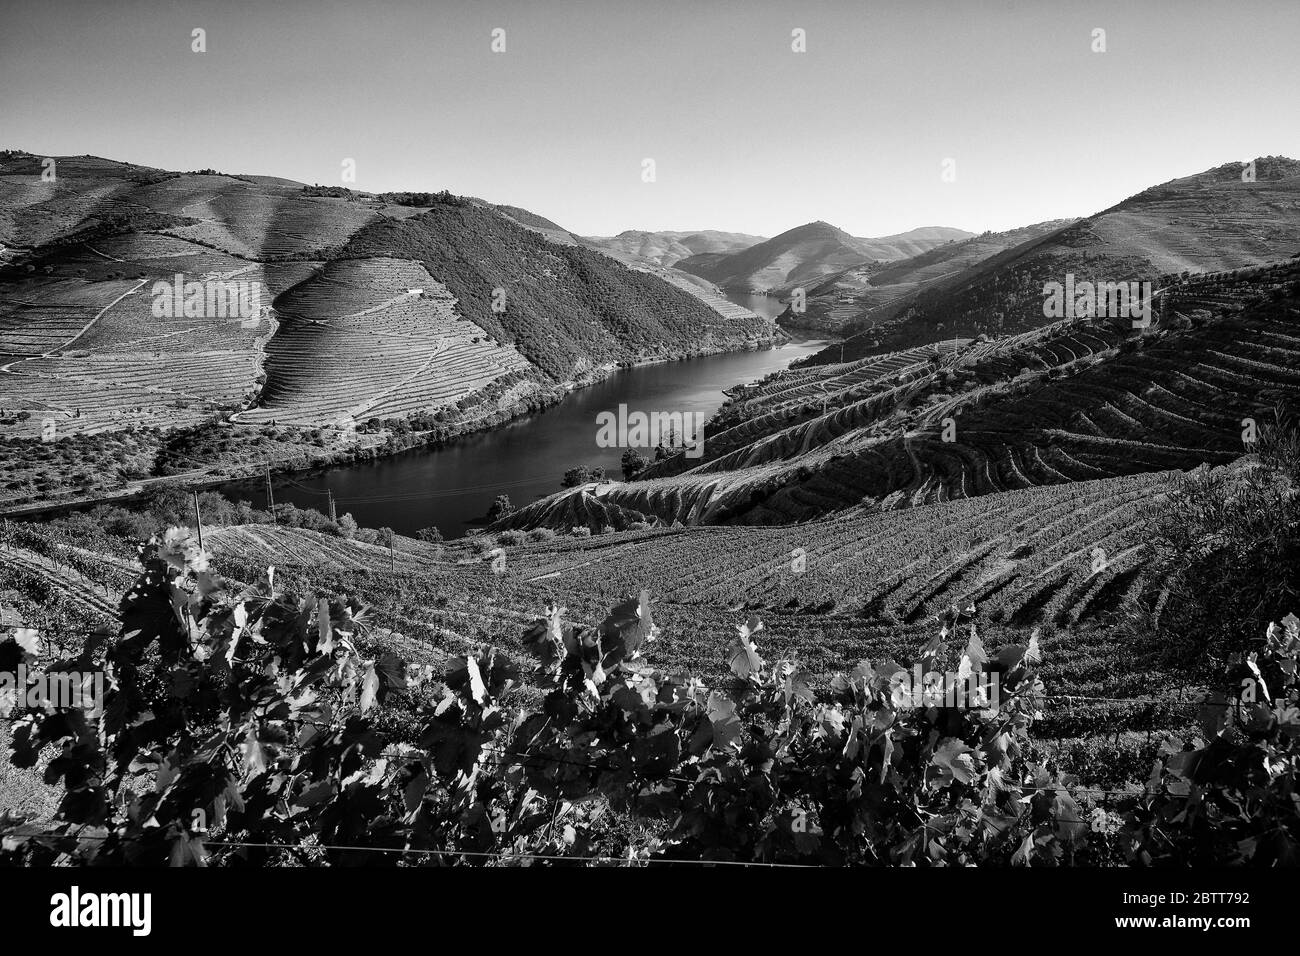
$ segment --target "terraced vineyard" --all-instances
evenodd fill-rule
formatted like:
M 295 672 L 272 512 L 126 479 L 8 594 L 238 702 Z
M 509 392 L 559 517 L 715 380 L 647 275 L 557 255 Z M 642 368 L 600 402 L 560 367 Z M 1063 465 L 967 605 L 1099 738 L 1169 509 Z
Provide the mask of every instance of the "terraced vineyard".
M 711 284 L 671 268 L 644 268 L 640 270 L 656 276 L 697 298 L 724 318 L 752 322 L 756 317 L 752 311 L 729 300 Z
M 1017 639 L 1028 626 L 1049 625 L 1042 640 L 1056 659 L 1047 669 L 1052 692 L 1096 695 L 1131 692 L 1131 667 L 1141 657 L 1148 678 L 1164 680 L 1162 664 L 1139 647 L 1119 648 L 1108 623 L 1129 597 L 1145 586 L 1140 519 L 1178 480 L 1172 473 L 1032 489 L 884 513 L 857 512 L 786 528 L 699 528 L 659 529 L 504 545 L 499 574 L 491 571 L 490 557 L 463 541 L 436 547 L 397 536 L 394 563 L 385 549 L 302 530 L 257 525 L 215 529 L 206 535 L 222 573 L 244 581 L 263 573 L 267 564 L 313 587 L 361 596 L 374 622 L 401 635 L 402 648 L 415 659 L 442 662 L 450 654 L 489 644 L 517 651 L 521 625 L 548 603 L 561 602 L 568 620 L 597 622 L 611 602 L 648 588 L 663 635 L 652 649 L 656 663 L 719 677 L 738 622 L 753 609 L 768 623 L 760 643 L 765 654 L 796 656 L 818 681 L 865 658 L 909 660 L 933 632 L 933 616 L 953 604 L 976 603 L 986 643 Z M 1072 705 L 1062 709 L 1062 729 L 1131 723 L 1134 715 Z M 1185 721 L 1188 715 L 1176 708 L 1161 712 L 1160 721 Z
M 798 316 L 786 312 L 782 320 L 803 327 L 841 332 L 845 329 L 868 326 L 877 311 L 928 286 L 959 275 L 965 269 L 1021 244 L 1037 240 L 1068 225 L 1069 220 L 1055 220 L 1001 233 L 987 233 L 964 240 L 950 242 L 901 261 L 858 266 L 824 278 L 806 291 L 806 311 Z
M 1176 277 L 1251 268 L 1292 258 L 1300 248 L 1300 162 L 1286 157 L 1268 156 L 1255 159 L 1255 181 L 1244 182 L 1242 163 L 1231 163 L 1152 187 L 1094 215 L 1032 237 L 966 265 L 954 275 L 928 278 L 903 295 L 866 309 L 850 330 L 857 332 L 845 344 L 845 354 L 855 358 L 957 335 L 968 337 L 1025 331 L 1044 326 L 1043 291 L 1046 282 L 1064 282 L 1068 273 L 1082 280 L 1103 282 L 1148 281 L 1163 287 Z M 839 361 L 839 349 L 827 350 L 810 360 L 813 364 Z M 907 275 L 885 271 L 870 281 L 907 280 Z M 827 297 L 836 295 L 834 287 L 826 287 Z
M 480 429 L 555 400 L 571 387 L 599 380 L 622 364 L 756 346 L 777 337 L 773 323 L 710 294 L 698 284 L 632 271 L 588 249 L 555 224 L 525 210 L 467 200 L 445 193 L 406 198 L 319 187 L 263 176 L 171 172 L 89 157 L 41 157 L 7 150 L 0 160 L 0 436 L 30 443 L 138 429 L 156 446 L 170 441 L 166 433 L 220 430 L 223 460 L 185 461 L 230 476 L 259 461 L 307 463 L 317 453 L 298 446 L 290 458 L 272 460 L 259 439 L 295 432 L 327 458 L 386 450 Z M 132 452 L 131 461 L 90 488 L 83 475 L 53 475 L 40 463 L 9 479 L 1 496 L 32 502 L 43 493 L 66 499 L 72 481 L 87 494 L 124 489 L 158 463 L 156 457 Z M 348 422 L 376 419 L 363 443 L 325 449 L 316 430 Z M 216 308 L 210 283 L 239 283 L 240 314 Z M 204 288 L 206 302 L 189 301 L 194 288 Z M 166 453 L 166 472 L 176 471 L 176 455 Z M 250 452 L 237 457 L 231 441 Z
M 403 259 L 338 260 L 278 300 L 279 330 L 267 349 L 267 380 L 256 409 L 239 413 L 234 420 L 251 423 L 271 422 L 306 425 L 332 420 L 395 417 L 452 405 L 495 380 L 531 367 L 513 348 L 489 342 L 487 332 L 456 314 L 456 299 L 420 265 Z
M 1041 618 L 1069 621 L 1097 617 L 1113 609 L 1135 581 L 1142 547 L 1133 536 L 1139 511 L 1173 485 L 1173 472 L 1029 489 L 884 513 L 860 511 L 782 528 L 696 528 L 572 539 L 540 546 L 524 546 L 510 561 L 512 573 L 530 581 L 545 581 L 561 593 L 595 594 L 602 601 L 642 585 L 667 602 L 694 605 L 758 608 L 779 612 L 827 610 L 871 620 L 912 623 L 954 603 L 976 602 L 996 619 L 1020 624 Z
M 1228 463 L 1244 452 L 1246 420 L 1267 421 L 1278 401 L 1293 399 L 1300 382 L 1300 261 L 1236 275 L 1205 276 L 1166 287 L 1165 317 L 1136 332 L 1127 320 L 1069 320 L 1011 336 L 793 370 L 735 395 L 708 427 L 702 461 L 676 456 L 646 469 L 643 480 L 569 491 L 638 517 L 672 523 L 786 524 L 824 516 L 864 503 L 893 509 L 1038 486 Z M 599 509 L 556 497 L 529 505 L 507 518 L 502 526 L 564 529 L 575 514 Z
M 188 195 L 175 195 L 174 202 L 183 202 L 178 214 L 200 221 L 194 225 L 179 226 L 166 230 L 170 234 L 211 246 L 242 258 L 264 260 L 291 257 L 321 258 L 339 249 L 359 230 L 383 217 L 372 206 L 329 197 L 306 197 L 291 188 L 278 190 L 225 177 L 181 177 L 182 182 L 172 192 L 185 189 L 188 180 L 226 180 L 213 187 L 204 183 Z

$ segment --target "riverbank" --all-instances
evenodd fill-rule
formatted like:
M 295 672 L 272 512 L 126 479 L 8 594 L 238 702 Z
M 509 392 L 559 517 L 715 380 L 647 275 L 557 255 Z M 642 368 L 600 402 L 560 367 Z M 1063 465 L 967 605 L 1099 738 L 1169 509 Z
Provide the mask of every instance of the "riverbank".
M 651 362 L 616 370 L 598 381 L 567 393 L 563 400 L 492 428 L 426 448 L 416 448 L 358 463 L 284 474 L 274 482 L 275 501 L 325 510 L 332 496 L 339 514 L 350 513 L 362 526 L 387 526 L 407 535 L 433 525 L 450 539 L 478 526 L 498 495 L 507 495 L 515 507 L 561 490 L 566 471 L 579 467 L 599 468 L 612 478 L 622 478 L 621 458 L 627 447 L 602 447 L 597 443 L 598 415 L 626 405 L 627 409 L 701 416 L 707 422 L 726 400 L 724 390 L 739 383 L 757 381 L 824 347 L 827 340 L 794 338 L 782 346 L 697 356 L 674 362 Z M 219 489 L 265 507 L 265 482 L 254 480 Z M 641 454 L 653 458 L 654 448 L 641 448 Z
M 412 452 L 435 451 L 465 437 L 487 432 L 558 405 L 570 395 L 597 386 L 621 372 L 717 356 L 768 350 L 784 345 L 790 337 L 773 326 L 773 334 L 748 340 L 738 349 L 710 344 L 674 355 L 649 357 L 632 362 L 600 365 L 581 378 L 556 384 L 532 376 L 501 386 L 496 382 L 472 397 L 472 403 L 459 411 L 457 418 L 427 432 L 384 428 L 348 435 L 336 428 L 241 425 L 224 419 L 170 432 L 132 432 L 131 442 L 149 447 L 150 469 L 176 468 L 173 474 L 153 475 L 143 474 L 120 487 L 97 489 L 88 495 L 69 488 L 70 493 L 56 497 L 16 496 L 0 505 L 0 515 L 18 518 L 70 512 L 100 504 L 129 502 L 157 486 L 180 482 L 191 488 L 238 491 L 264 487 L 268 469 L 275 480 L 317 476 L 335 470 Z M 58 449 L 59 443 L 38 445 L 43 454 Z M 105 436 L 110 444 L 119 436 Z

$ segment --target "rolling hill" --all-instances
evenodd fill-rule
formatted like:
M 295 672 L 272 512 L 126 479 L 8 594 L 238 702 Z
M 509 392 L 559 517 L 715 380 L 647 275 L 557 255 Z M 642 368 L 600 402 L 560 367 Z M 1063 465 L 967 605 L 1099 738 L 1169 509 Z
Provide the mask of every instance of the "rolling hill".
M 689 524 L 793 524 L 855 508 L 887 510 L 1049 485 L 1228 464 L 1243 453 L 1244 420 L 1268 421 L 1277 405 L 1293 401 L 1300 390 L 1300 260 L 1190 278 L 1165 288 L 1162 311 L 1148 329 L 1134 330 L 1130 320 L 1074 319 L 997 340 L 956 339 L 897 353 L 787 371 L 736 393 L 708 427 L 701 459 L 678 455 L 652 464 L 633 481 L 586 486 L 528 505 L 502 521 L 501 526 L 569 528 L 584 516 L 614 515 L 613 523 L 642 520 Z
M 345 418 L 397 419 L 507 400 L 522 409 L 624 364 L 746 347 L 770 340 L 775 331 L 767 320 L 717 301 L 711 290 L 631 269 L 581 245 L 562 227 L 525 210 L 438 194 L 371 195 L 337 187 L 306 186 L 275 177 L 175 172 L 86 156 L 45 158 L 7 150 L 0 154 L 0 242 L 6 247 L 0 284 L 0 433 L 36 439 L 49 419 L 60 436 L 119 431 L 137 426 L 176 428 L 234 412 L 238 423 L 320 426 Z M 156 283 L 239 283 L 252 289 L 252 314 L 238 318 L 201 307 L 192 313 L 158 315 Z
M 1150 281 L 1159 287 L 1184 274 L 1219 272 L 1286 259 L 1300 253 L 1300 161 L 1272 156 L 1253 160 L 1254 181 L 1243 181 L 1243 163 L 1231 163 L 1152 187 L 1094 215 L 1037 236 L 981 260 L 952 275 L 937 278 L 883 304 L 855 320 L 858 333 L 845 344 L 844 356 L 853 358 L 923 344 L 943 337 L 1020 332 L 1046 324 L 1043 313 L 1044 283 L 1063 282 L 1067 273 L 1092 281 Z M 827 363 L 840 360 L 838 346 L 809 361 Z
M 707 279 L 727 289 L 785 294 L 792 287 L 811 285 L 823 276 L 876 260 L 894 260 L 914 255 L 952 240 L 968 238 L 971 233 L 945 227 L 923 227 L 903 234 L 875 239 L 858 239 L 823 220 L 800 226 L 738 252 L 705 252 L 677 261 L 677 267 Z
M 765 241 L 765 237 L 711 230 L 686 231 L 653 231 L 627 230 L 613 237 L 584 237 L 581 241 L 590 247 L 632 265 L 669 267 L 681 260 L 695 255 L 735 253 Z
M 948 242 L 902 260 L 859 265 L 828 275 L 807 290 L 804 313 L 795 314 L 788 308 L 779 318 L 784 326 L 836 333 L 868 325 L 877 310 L 928 285 L 959 274 L 966 268 L 1008 249 L 1067 226 L 1071 220 L 1058 220 L 998 233 L 986 233 L 963 240 Z

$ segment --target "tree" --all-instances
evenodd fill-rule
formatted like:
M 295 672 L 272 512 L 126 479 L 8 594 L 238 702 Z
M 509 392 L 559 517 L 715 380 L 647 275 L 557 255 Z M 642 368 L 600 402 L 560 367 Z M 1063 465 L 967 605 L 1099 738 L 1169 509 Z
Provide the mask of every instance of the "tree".
M 646 468 L 650 463 L 649 459 L 634 449 L 627 449 L 622 456 L 621 463 L 624 479 L 629 481 L 637 474 Z
M 339 517 L 337 523 L 339 530 L 339 535 L 346 539 L 351 539 L 356 536 L 358 529 L 358 524 L 350 513 L 346 513 Z
M 438 543 L 443 541 L 444 537 L 440 531 L 435 525 L 417 530 L 415 537 L 423 542 Z
M 496 497 L 489 509 L 487 515 L 488 521 L 496 521 L 514 512 L 515 509 L 510 500 L 509 496 L 505 494 L 501 494 Z
M 578 466 L 567 471 L 562 482 L 563 487 L 575 487 L 589 482 L 605 480 L 605 472 L 603 467 Z

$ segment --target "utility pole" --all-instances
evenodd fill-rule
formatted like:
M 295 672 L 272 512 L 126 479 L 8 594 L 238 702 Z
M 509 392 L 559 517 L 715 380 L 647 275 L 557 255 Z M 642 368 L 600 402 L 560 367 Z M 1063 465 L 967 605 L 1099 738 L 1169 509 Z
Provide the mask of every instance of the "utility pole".
M 272 515 L 274 523 L 278 525 L 278 521 L 274 509 L 275 505 L 271 480 L 271 470 L 268 462 L 266 466 L 265 478 L 268 503 L 268 509 Z
M 328 508 L 330 521 L 337 522 L 336 508 L 331 489 L 327 489 L 328 499 Z
M 203 532 L 198 494 L 198 490 L 193 490 L 193 502 L 197 529 L 198 541 L 198 545 L 201 552 L 203 549 Z

